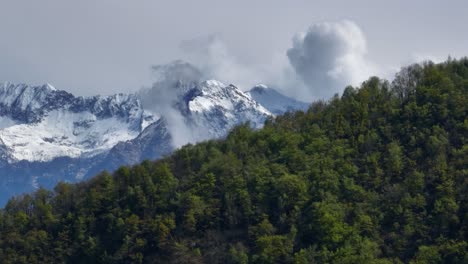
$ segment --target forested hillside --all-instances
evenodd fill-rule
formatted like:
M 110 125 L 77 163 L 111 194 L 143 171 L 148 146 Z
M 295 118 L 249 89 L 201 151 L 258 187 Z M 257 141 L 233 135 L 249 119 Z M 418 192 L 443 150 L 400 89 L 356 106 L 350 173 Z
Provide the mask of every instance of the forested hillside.
M 268 121 L 263 129 L 256 131 L 245 125 L 237 127 L 223 140 L 186 146 L 164 159 L 154 162 L 147 161 L 138 166 L 121 168 L 113 174 L 102 173 L 86 183 L 75 184 L 59 183 L 52 192 L 42 189 L 32 194 L 12 199 L 0 213 L 0 263 L 322 263 L 468 263 L 468 116 L 468 58 L 437 64 L 414 65 L 403 69 L 391 84 L 374 76 L 358 88 L 348 87 L 343 94 L 325 102 L 316 102 L 305 112 L 290 113 Z

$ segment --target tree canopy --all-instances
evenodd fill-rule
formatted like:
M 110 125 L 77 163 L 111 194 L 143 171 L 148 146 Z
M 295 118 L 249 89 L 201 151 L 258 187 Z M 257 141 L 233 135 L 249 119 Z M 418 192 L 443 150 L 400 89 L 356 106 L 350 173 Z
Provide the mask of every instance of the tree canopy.
M 146 161 L 137 166 L 120 168 L 112 174 L 104 172 L 86 182 L 76 184 L 60 183 L 51 191 L 43 189 L 10 200 L 0 212 L 0 258 L 2 263 L 322 263 L 468 263 L 468 114 L 468 58 L 438 64 L 428 63 L 406 67 L 399 72 L 392 83 L 373 77 L 358 87 L 347 87 L 341 96 L 311 104 L 307 112 L 292 112 L 267 121 L 262 130 L 252 130 L 247 123 L 234 128 L 226 138 L 183 147 L 170 156 L 157 161 Z

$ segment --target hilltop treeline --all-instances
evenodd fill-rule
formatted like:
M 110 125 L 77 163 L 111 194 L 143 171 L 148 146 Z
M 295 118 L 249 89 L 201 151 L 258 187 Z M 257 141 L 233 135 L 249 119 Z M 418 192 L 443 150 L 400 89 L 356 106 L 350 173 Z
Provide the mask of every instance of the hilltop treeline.
M 59 183 L 52 192 L 42 189 L 34 193 L 12 199 L 0 213 L 0 261 L 4 263 L 299 263 L 468 263 L 468 116 L 468 58 L 438 64 L 428 63 L 403 68 L 392 83 L 373 77 L 357 88 L 347 87 L 341 97 L 336 96 L 327 102 L 316 102 L 305 112 L 289 113 L 266 122 L 264 129 L 254 131 L 246 124 L 237 127 L 223 140 L 185 146 L 167 158 L 153 162 L 147 161 L 137 166 L 121 168 L 111 175 L 105 172 L 86 182 L 77 184 Z

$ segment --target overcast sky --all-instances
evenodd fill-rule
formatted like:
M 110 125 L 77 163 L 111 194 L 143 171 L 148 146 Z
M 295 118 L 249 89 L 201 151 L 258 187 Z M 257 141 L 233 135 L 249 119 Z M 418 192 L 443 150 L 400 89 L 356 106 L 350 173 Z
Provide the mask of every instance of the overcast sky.
M 151 84 L 151 66 L 167 63 L 176 59 L 185 59 L 210 69 L 213 76 L 246 87 L 257 82 L 271 83 L 280 86 L 284 81 L 274 79 L 288 66 L 301 82 L 309 86 L 320 85 L 309 76 L 320 75 L 320 67 L 330 67 L 323 71 L 331 77 L 353 82 L 367 74 L 391 74 L 392 70 L 409 63 L 426 58 L 443 59 L 450 55 L 457 57 L 468 55 L 468 36 L 466 28 L 468 24 L 468 1 L 399 0 L 395 1 L 357 0 L 353 1 L 283 0 L 238 0 L 234 1 L 204 0 L 191 1 L 130 0 L 0 0 L 0 82 L 7 81 L 35 84 L 50 83 L 59 89 L 67 90 L 78 95 L 104 94 L 132 91 Z M 296 91 L 295 96 L 300 95 L 304 91 Z M 354 72 L 356 68 L 363 69 L 358 73 Z

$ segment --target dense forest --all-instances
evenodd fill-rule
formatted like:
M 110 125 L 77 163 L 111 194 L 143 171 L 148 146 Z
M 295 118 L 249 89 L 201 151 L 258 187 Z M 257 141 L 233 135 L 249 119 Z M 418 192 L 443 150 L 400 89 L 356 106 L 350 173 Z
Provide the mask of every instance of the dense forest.
M 77 184 L 59 183 L 52 192 L 41 188 L 34 193 L 11 199 L 0 213 L 0 262 L 5 263 L 359 263 L 468 263 L 468 73 L 468 58 L 435 64 L 429 62 L 403 68 L 392 82 L 373 77 L 358 87 L 347 87 L 341 96 L 313 103 L 307 112 L 288 113 L 267 121 L 263 130 L 253 130 L 246 124 L 234 128 L 226 138 L 183 147 L 170 156 L 157 161 L 146 161 L 134 167 L 122 167 L 112 174 L 104 172 L 86 182 Z

